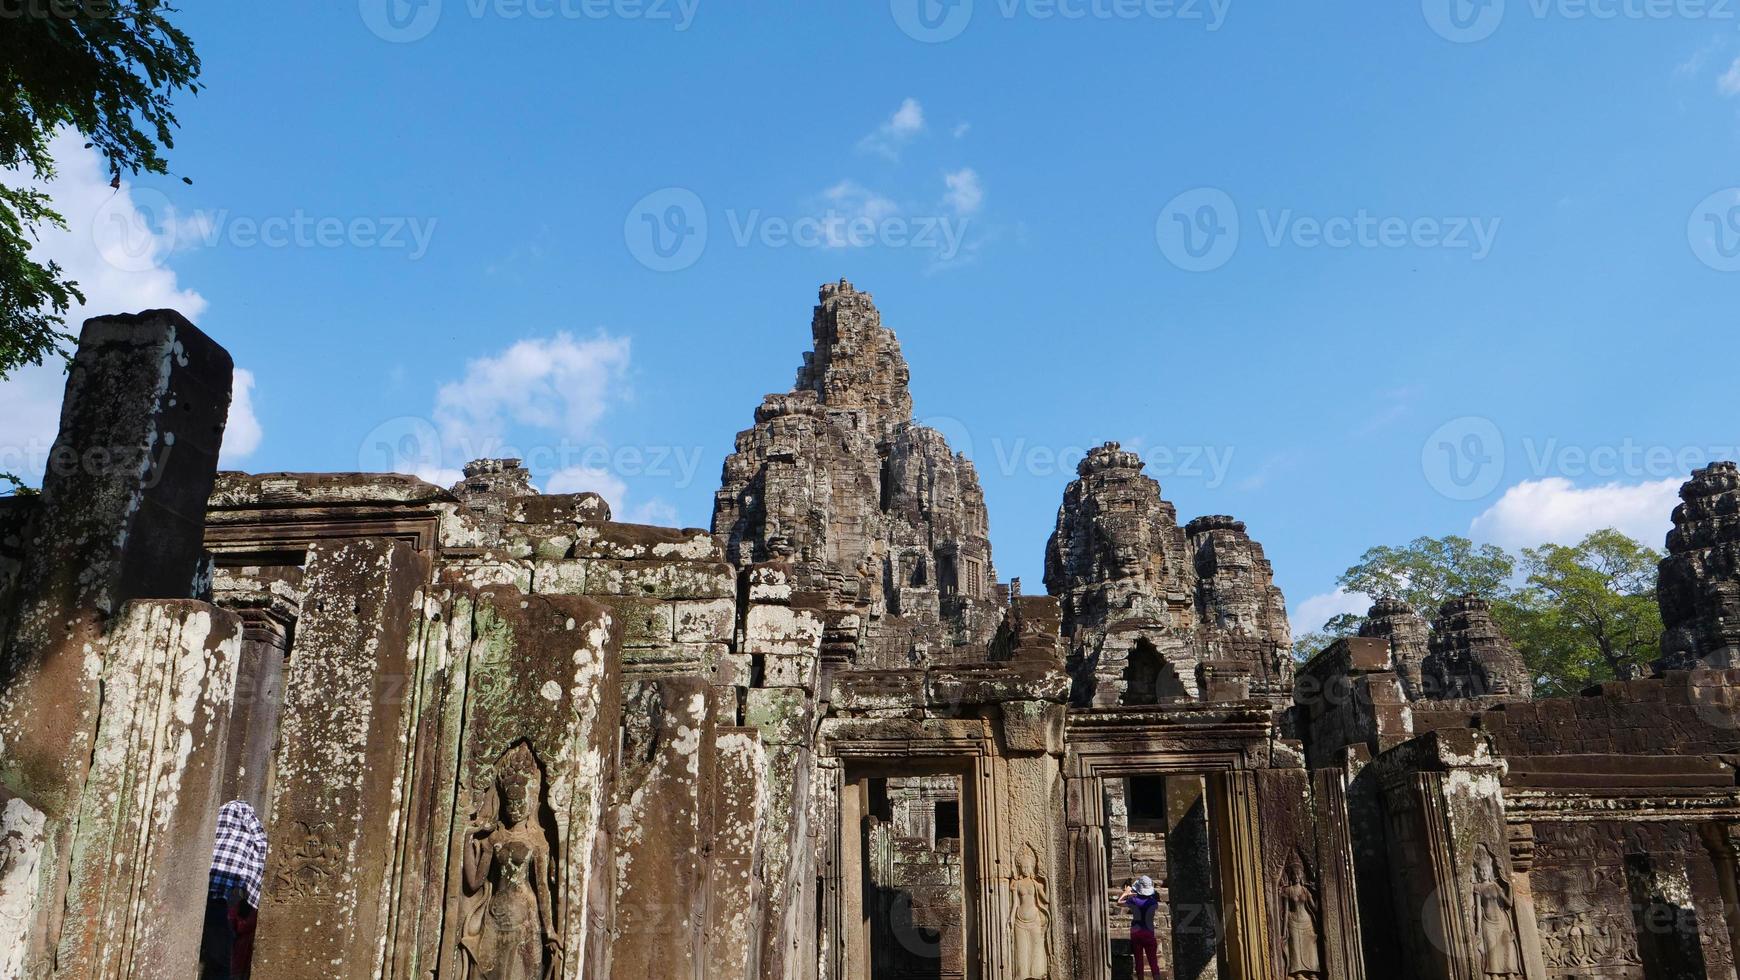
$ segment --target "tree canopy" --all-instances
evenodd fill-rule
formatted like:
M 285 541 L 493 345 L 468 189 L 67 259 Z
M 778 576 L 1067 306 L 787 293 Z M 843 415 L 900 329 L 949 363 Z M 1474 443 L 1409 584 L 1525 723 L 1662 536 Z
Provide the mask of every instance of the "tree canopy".
M 189 38 L 167 19 L 175 8 L 153 0 L 0 0 L 0 161 L 5 171 L 41 183 L 56 174 L 49 143 L 63 128 L 78 132 L 105 158 L 118 190 L 122 173 L 168 173 L 163 152 L 172 147 L 176 120 L 170 100 L 181 91 L 197 92 L 200 63 Z M 66 314 L 74 303 L 85 301 L 77 284 L 56 261 L 41 261 L 30 255 L 44 226 L 65 227 L 65 220 L 44 193 L 12 180 L 0 184 L 0 377 L 64 352 Z M 0 473 L 0 483 L 18 481 Z
M 1640 676 L 1657 655 L 1662 627 L 1655 594 L 1659 553 L 1611 528 L 1593 532 L 1573 546 L 1550 544 L 1522 550 L 1520 558 L 1494 545 L 1476 545 L 1463 537 L 1418 538 L 1404 546 L 1372 547 L 1337 580 L 1343 590 L 1368 597 L 1401 599 L 1430 622 L 1446 599 L 1469 594 L 1488 599 L 1501 628 L 1516 646 L 1535 678 L 1538 696 L 1573 693 L 1599 681 Z M 1337 638 L 1356 633 L 1364 617 L 1343 614 L 1295 641 L 1295 655 L 1309 657 Z

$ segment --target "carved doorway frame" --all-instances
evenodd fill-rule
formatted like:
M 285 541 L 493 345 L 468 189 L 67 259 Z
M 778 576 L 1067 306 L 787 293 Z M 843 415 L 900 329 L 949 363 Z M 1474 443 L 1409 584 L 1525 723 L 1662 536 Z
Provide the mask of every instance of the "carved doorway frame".
M 1111 980 L 1110 916 L 1104 896 L 1108 876 L 1103 780 L 1147 775 L 1200 776 L 1206 781 L 1210 833 L 1215 844 L 1224 935 L 1220 944 L 1223 980 L 1272 980 L 1275 975 L 1270 952 L 1257 787 L 1254 770 L 1263 767 L 1270 724 L 1265 716 L 1207 721 L 1186 712 L 1119 712 L 1071 714 L 1065 761 L 1068 845 L 1075 902 L 1072 927 L 1076 977 Z
M 992 732 L 982 720 L 951 720 L 920 721 L 924 734 L 893 738 L 856 738 L 836 732 L 828 740 L 826 758 L 832 760 L 835 799 L 839 801 L 831 828 L 830 848 L 835 867 L 845 868 L 848 880 L 855 862 L 846 849 L 858 847 L 860 801 L 855 804 L 853 787 L 858 779 L 900 776 L 958 775 L 961 786 L 962 895 L 966 980 L 1004 980 L 1009 970 L 1005 931 L 999 926 L 1007 917 L 998 880 L 1008 872 L 1001 866 L 1005 832 L 995 803 L 1005 792 Z M 859 980 L 868 961 L 868 940 L 843 914 L 843 900 L 838 913 L 841 936 L 823 954 L 826 977 Z

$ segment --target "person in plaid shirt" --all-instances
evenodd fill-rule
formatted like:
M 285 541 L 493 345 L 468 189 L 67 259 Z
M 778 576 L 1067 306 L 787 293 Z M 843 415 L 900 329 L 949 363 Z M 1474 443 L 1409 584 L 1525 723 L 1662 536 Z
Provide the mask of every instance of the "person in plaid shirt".
M 245 980 L 249 974 L 254 932 L 267 849 L 267 835 L 251 804 L 237 800 L 226 803 L 219 810 L 210 872 L 205 930 L 202 945 L 203 980 Z

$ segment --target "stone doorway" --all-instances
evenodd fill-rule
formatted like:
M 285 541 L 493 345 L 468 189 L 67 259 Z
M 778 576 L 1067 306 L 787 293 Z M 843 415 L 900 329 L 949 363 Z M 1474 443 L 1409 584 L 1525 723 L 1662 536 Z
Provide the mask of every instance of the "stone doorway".
M 1161 968 L 1171 980 L 1218 980 L 1222 916 L 1218 883 L 1219 869 L 1209 813 L 1205 777 L 1193 774 L 1151 773 L 1102 779 L 1107 850 L 1107 894 L 1115 897 L 1126 883 L 1144 874 L 1153 880 L 1161 900 L 1155 919 Z M 1108 946 L 1112 980 L 1128 980 L 1135 975 L 1128 933 L 1128 911 L 1113 905 L 1108 920 Z
M 963 806 L 962 776 L 956 773 L 901 775 L 851 773 L 842 800 L 842 839 L 856 854 L 854 882 L 847 883 L 848 921 L 859 926 L 850 932 L 848 961 L 858 967 L 847 974 L 875 980 L 963 980 L 967 975 L 968 890 L 966 824 L 972 821 Z

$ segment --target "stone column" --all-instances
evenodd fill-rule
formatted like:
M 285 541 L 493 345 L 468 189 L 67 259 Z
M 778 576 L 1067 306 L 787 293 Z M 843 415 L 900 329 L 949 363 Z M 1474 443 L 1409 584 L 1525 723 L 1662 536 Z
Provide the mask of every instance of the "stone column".
M 838 831 L 836 840 L 838 860 L 834 886 L 837 890 L 840 913 L 838 921 L 838 941 L 843 953 L 835 959 L 841 969 L 834 975 L 840 979 L 870 975 L 870 916 L 865 904 L 866 886 L 864 819 L 868 785 L 865 779 L 842 783 L 839 793 Z
M 248 802 L 259 814 L 268 811 L 270 777 L 283 705 L 283 688 L 291 622 L 272 610 L 260 608 L 239 609 L 244 629 L 237 675 L 236 697 L 229 724 L 229 739 L 226 755 L 222 796 L 225 801 L 239 799 Z
M 759 953 L 758 932 L 764 905 L 759 877 L 762 839 L 760 814 L 766 803 L 760 776 L 766 762 L 757 730 L 745 727 L 721 727 L 717 732 L 718 783 L 714 801 L 713 841 L 708 860 L 708 904 L 704 954 L 708 976 L 720 980 L 756 980 L 759 976 Z
M 56 950 L 55 977 L 168 977 L 186 974 L 197 960 L 222 776 L 225 736 L 243 627 L 234 615 L 193 600 L 139 600 L 125 606 L 102 648 L 104 696 L 95 719 L 94 751 L 70 849 L 63 923 Z
M 1740 823 L 1726 822 L 1705 824 L 1700 829 L 1701 836 L 1710 853 L 1715 870 L 1723 906 L 1725 922 L 1736 959 L 1740 961 Z
M 1104 833 L 1103 792 L 1099 778 L 1072 773 L 1065 779 L 1066 831 L 1070 870 L 1069 880 L 1073 906 L 1065 924 L 1077 975 L 1085 980 L 1105 980 L 1110 977 L 1109 947 L 1110 927 L 1107 900 L 1107 845 Z
M 1209 778 L 1213 803 L 1209 820 L 1215 825 L 1219 856 L 1221 907 L 1228 980 L 1268 980 L 1272 975 L 1265 894 L 1268 887 L 1263 875 L 1260 822 L 1254 773 L 1232 769 Z
M 1531 875 L 1534 859 L 1535 844 L 1532 824 L 1509 824 L 1508 838 L 1512 875 L 1512 885 L 1517 933 L 1527 980 L 1547 980 L 1547 973 L 1534 903 Z
M 0 640 L 0 795 L 6 830 L 17 830 L 28 846 L 0 880 L 0 909 L 21 908 L 25 913 L 0 924 L 0 948 L 45 969 L 50 952 L 66 961 L 107 954 L 66 945 L 120 938 L 71 922 L 69 937 L 59 935 L 67 911 L 102 899 L 69 893 L 81 880 L 69 867 L 75 851 L 74 830 L 106 735 L 99 727 L 117 716 L 103 705 L 107 672 L 136 667 L 140 685 L 180 682 L 154 674 L 183 661 L 161 644 L 183 642 L 164 635 L 136 636 L 166 658 L 140 663 L 141 649 L 111 645 L 106 636 L 124 617 L 127 602 L 144 599 L 184 600 L 193 596 L 202 561 L 204 520 L 230 397 L 231 361 L 226 352 L 173 310 L 86 320 L 68 375 L 59 430 L 27 528 L 13 527 L 20 553 L 9 600 L 18 611 Z M 183 835 L 200 834 L 199 814 L 183 813 L 181 805 L 205 807 L 203 782 L 153 814 L 131 813 L 129 791 L 98 803 L 111 827 L 172 820 Z M 213 639 L 226 635 L 231 620 L 201 609 L 161 610 L 164 630 L 188 635 L 168 620 L 190 623 L 201 616 Z M 150 864 L 138 873 L 176 872 L 200 876 L 210 852 L 193 869 L 157 863 L 181 852 L 166 849 L 134 856 Z M 208 732 L 204 727 L 179 731 L 189 740 L 184 761 L 204 763 Z M 81 830 L 76 846 L 83 859 L 94 859 L 122 841 L 97 841 Z M 204 712 L 213 703 L 203 699 L 184 708 Z M 221 669 L 234 673 L 233 649 Z M 135 760 L 149 767 L 161 760 L 153 756 Z
M 291 656 L 281 742 L 276 763 L 275 790 L 267 822 L 270 845 L 255 953 L 255 974 L 281 980 L 320 980 L 371 976 L 377 970 L 387 924 L 388 888 L 399 834 L 407 694 L 411 684 L 416 599 L 428 576 L 425 560 L 405 544 L 382 537 L 315 544 L 308 558 L 301 618 Z
M 1365 980 L 1367 973 L 1364 957 L 1362 927 L 1356 890 L 1353 841 L 1350 831 L 1345 772 L 1333 769 L 1324 769 L 1311 772 L 1320 882 L 1325 965 L 1329 976 L 1344 980 Z
M 1209 826 L 1205 780 L 1199 775 L 1166 776 L 1167 836 L 1172 961 L 1178 973 L 1177 980 L 1216 980 L 1219 976 L 1220 903 L 1216 894 L 1214 842 Z

